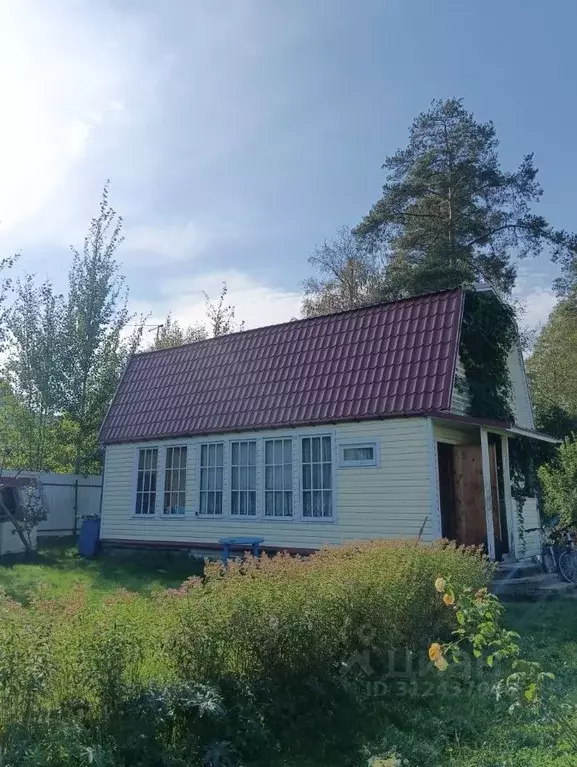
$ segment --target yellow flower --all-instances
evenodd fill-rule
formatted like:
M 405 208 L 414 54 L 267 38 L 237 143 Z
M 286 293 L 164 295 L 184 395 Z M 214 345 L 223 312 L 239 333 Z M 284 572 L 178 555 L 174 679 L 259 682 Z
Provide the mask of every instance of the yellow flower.
M 438 643 L 433 643 L 430 647 L 428 652 L 430 660 L 435 663 L 441 658 L 443 657 L 442 646 Z
M 443 601 L 445 605 L 450 606 L 454 604 L 455 602 L 455 598 L 453 594 L 451 593 L 445 593 L 443 597 Z
M 487 595 L 487 591 L 488 591 L 486 587 L 484 587 L 480 589 L 475 593 L 475 598 L 480 600 L 481 599 L 485 596 Z
M 437 592 L 442 593 L 445 591 L 446 586 L 446 582 L 444 578 L 440 577 L 435 580 L 435 588 Z
M 445 657 L 441 655 L 442 656 L 435 661 L 434 660 L 434 664 L 439 671 L 444 672 L 448 667 L 448 663 Z

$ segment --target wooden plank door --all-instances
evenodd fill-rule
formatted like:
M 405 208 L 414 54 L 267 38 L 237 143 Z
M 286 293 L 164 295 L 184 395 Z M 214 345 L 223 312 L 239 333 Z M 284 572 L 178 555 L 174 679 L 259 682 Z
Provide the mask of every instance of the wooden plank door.
M 458 543 L 464 545 L 481 545 L 486 543 L 487 533 L 484 500 L 481 445 L 459 445 L 454 447 L 455 496 L 455 536 Z

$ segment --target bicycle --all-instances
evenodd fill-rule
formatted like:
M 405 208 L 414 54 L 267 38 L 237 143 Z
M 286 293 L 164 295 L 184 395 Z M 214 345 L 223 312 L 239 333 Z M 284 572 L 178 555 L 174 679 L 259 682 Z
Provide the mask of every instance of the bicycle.
M 576 548 L 573 534 L 569 533 L 567 535 L 567 544 L 565 549 L 560 555 L 558 561 L 558 566 L 559 572 L 566 582 L 577 583 L 577 548 Z
M 539 531 L 545 535 L 541 548 L 540 563 L 544 571 L 548 574 L 558 574 L 568 583 L 577 583 L 577 547 L 574 540 L 575 535 L 568 527 L 557 524 L 549 528 L 540 527 L 527 529 L 526 533 Z

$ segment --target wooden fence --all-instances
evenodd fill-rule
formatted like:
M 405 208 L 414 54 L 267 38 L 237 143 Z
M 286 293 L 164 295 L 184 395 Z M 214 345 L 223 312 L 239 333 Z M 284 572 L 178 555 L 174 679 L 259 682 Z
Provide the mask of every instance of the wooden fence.
M 48 518 L 38 526 L 38 536 L 62 536 L 76 534 L 79 529 L 82 517 L 99 513 L 102 488 L 102 476 L 87 476 L 68 474 L 21 472 L 17 476 L 26 477 L 36 477 L 42 482 L 49 510 Z M 13 476 L 14 472 L 5 472 L 6 475 Z

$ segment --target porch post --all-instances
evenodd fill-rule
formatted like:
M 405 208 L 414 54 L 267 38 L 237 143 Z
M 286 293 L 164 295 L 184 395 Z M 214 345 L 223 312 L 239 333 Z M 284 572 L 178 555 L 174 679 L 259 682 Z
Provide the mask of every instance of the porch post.
M 513 501 L 511 491 L 511 482 L 509 452 L 509 439 L 507 435 L 501 435 L 501 442 L 502 468 L 503 475 L 504 495 L 507 523 L 509 539 L 509 552 L 511 556 L 516 558 L 517 534 L 517 518 L 513 506 Z
M 481 427 L 480 434 L 481 442 L 482 468 L 484 495 L 484 501 L 487 533 L 488 553 L 491 560 L 495 560 L 495 542 L 493 518 L 493 504 L 491 482 L 491 473 L 488 438 L 488 433 L 486 429 Z

